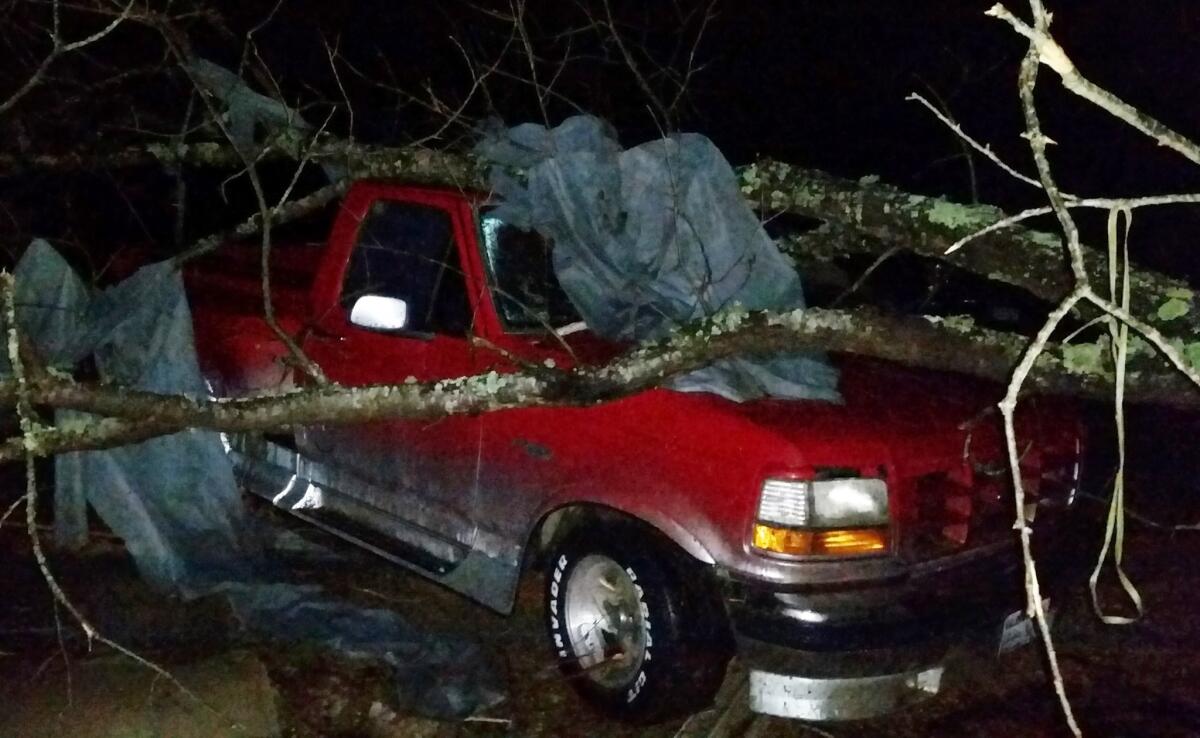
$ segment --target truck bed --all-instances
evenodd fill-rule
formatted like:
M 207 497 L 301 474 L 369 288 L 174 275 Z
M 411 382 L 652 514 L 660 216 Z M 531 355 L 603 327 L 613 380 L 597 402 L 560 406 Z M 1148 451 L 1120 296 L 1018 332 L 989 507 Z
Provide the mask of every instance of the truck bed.
M 257 243 L 248 242 L 227 245 L 212 253 L 202 257 L 185 269 L 185 279 L 193 306 L 203 305 L 205 309 L 216 309 L 229 313 L 261 314 L 263 308 L 261 262 L 261 246 Z M 272 249 L 270 278 L 273 305 L 278 315 L 303 315 L 307 312 L 309 292 L 319 264 L 323 244 L 317 243 L 280 244 Z
M 224 394 L 242 394 L 246 392 L 286 388 L 288 352 L 264 318 L 261 267 L 261 246 L 256 242 L 228 244 L 186 266 L 184 273 L 197 344 L 206 348 L 201 353 L 202 368 L 207 376 L 216 378 Z M 324 245 L 319 243 L 279 244 L 272 249 L 270 280 L 272 303 L 280 328 L 296 337 L 308 327 L 310 313 L 309 296 Z

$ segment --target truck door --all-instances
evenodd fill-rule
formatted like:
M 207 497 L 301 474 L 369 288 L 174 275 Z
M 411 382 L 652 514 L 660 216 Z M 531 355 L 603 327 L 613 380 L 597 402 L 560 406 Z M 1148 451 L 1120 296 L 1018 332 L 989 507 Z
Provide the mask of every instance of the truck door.
M 472 311 L 459 250 L 464 224 L 458 221 L 452 202 L 430 202 L 378 199 L 366 208 L 348 257 L 337 304 L 327 309 L 335 315 L 317 316 L 319 327 L 304 343 L 305 352 L 322 367 L 331 380 L 347 385 L 402 383 L 412 377 L 423 382 L 472 374 L 476 365 L 470 339 Z M 402 420 L 343 426 L 314 426 L 297 433 L 298 449 L 323 469 L 327 508 L 384 536 L 380 545 L 397 541 L 420 549 L 438 559 L 438 569 L 463 558 L 473 543 L 475 528 L 470 516 L 474 496 L 481 427 L 477 417 L 458 416 L 431 420 Z

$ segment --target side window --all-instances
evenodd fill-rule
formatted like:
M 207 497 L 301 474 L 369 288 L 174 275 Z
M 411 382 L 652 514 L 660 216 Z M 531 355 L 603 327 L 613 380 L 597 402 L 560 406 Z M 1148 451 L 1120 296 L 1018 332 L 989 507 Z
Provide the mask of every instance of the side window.
M 581 319 L 558 281 L 551 256 L 552 244 L 534 231 L 525 231 L 504 222 L 484 212 L 481 222 L 485 253 L 491 272 L 497 308 L 506 327 L 516 330 L 544 330 L 566 326 Z
M 471 314 L 464 276 L 448 213 L 438 208 L 394 201 L 379 201 L 374 204 L 361 225 L 343 282 L 341 303 L 348 311 L 359 297 L 370 294 L 403 299 L 408 304 L 409 328 L 415 331 L 446 334 L 465 334 L 471 325 Z

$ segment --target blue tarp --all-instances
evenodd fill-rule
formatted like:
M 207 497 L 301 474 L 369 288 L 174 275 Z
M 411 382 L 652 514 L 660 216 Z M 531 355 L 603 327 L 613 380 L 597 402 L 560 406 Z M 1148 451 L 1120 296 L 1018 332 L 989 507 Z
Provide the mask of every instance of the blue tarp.
M 553 242 L 553 266 L 561 287 L 592 331 L 620 342 L 660 339 L 674 328 L 739 305 L 746 310 L 792 310 L 806 306 L 799 275 L 770 239 L 739 190 L 734 171 L 712 142 L 698 134 L 676 134 L 623 151 L 610 127 L 593 116 L 576 116 L 551 129 L 535 124 L 488 128 L 475 152 L 493 164 L 491 186 L 501 202 L 493 216 L 522 229 L 534 229 Z M 679 390 L 713 392 L 738 401 L 766 396 L 839 401 L 836 371 L 820 353 L 806 352 L 766 360 L 728 359 L 674 380 L 670 385 Z
M 333 599 L 319 588 L 280 581 L 270 551 L 275 532 L 252 526 L 245 514 L 230 462 L 217 432 L 190 430 L 114 449 L 64 454 L 56 458 L 56 536 L 61 544 L 77 547 L 86 540 L 86 509 L 89 504 L 126 545 L 142 576 L 159 588 L 191 597 L 220 593 L 228 597 L 234 613 L 248 630 L 271 640 L 316 642 L 348 655 L 378 657 L 393 666 L 401 702 L 415 710 L 439 717 L 464 717 L 502 699 L 498 681 L 477 642 L 421 631 L 392 611 L 362 608 Z M 43 240 L 32 243 L 14 270 L 19 327 L 50 366 L 70 371 L 90 356 L 102 379 L 140 390 L 197 396 L 208 394 L 196 359 L 190 313 L 179 272 L 170 262 L 149 265 L 114 287 L 97 293 L 84 284 L 57 252 Z M 59 411 L 56 423 L 78 418 L 81 414 Z

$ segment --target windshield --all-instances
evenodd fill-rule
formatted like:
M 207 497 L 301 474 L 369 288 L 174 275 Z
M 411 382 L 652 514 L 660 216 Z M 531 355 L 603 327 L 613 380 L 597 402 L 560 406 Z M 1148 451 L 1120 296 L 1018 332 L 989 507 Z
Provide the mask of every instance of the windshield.
M 549 330 L 559 328 L 581 320 L 556 278 L 551 259 L 552 244 L 535 232 L 522 230 L 484 212 L 481 222 L 485 253 L 492 280 L 497 310 L 505 327 L 511 330 Z

